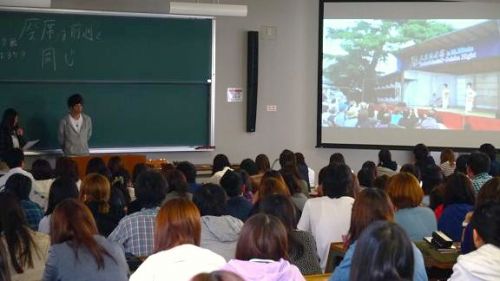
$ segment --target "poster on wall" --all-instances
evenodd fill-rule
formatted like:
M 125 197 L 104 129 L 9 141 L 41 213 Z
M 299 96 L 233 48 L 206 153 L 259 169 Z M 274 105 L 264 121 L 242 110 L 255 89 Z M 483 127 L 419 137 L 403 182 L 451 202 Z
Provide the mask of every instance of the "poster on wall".
M 243 92 L 242 88 L 227 88 L 227 102 L 232 103 L 242 102 L 243 100 Z

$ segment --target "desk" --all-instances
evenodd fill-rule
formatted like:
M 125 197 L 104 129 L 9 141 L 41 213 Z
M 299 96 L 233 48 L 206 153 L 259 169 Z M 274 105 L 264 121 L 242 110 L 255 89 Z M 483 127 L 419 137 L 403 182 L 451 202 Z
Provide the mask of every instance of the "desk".
M 459 252 L 455 253 L 441 253 L 432 247 L 428 242 L 424 241 L 417 241 L 419 242 L 414 242 L 417 247 L 422 253 L 424 260 L 426 268 L 430 268 L 433 267 L 447 270 L 452 269 L 454 264 L 456 263 L 457 259 L 460 254 Z
M 341 262 L 345 253 L 344 244 L 343 242 L 334 242 L 330 244 L 330 248 L 325 269 L 325 273 L 332 273 L 337 265 Z
M 315 275 L 305 275 L 304 277 L 306 281 L 327 281 L 331 275 L 332 274 L 317 274 Z

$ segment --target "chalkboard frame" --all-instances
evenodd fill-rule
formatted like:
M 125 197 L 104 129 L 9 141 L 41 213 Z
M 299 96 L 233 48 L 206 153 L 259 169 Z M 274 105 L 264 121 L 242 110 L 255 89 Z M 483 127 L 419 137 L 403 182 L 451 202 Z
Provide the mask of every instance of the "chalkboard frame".
M 28 12 L 54 14 L 63 14 L 86 15 L 123 17 L 151 18 L 192 19 L 207 19 L 211 20 L 212 26 L 211 43 L 212 43 L 211 66 L 211 79 L 206 80 L 210 87 L 209 100 L 208 141 L 208 145 L 198 146 L 152 146 L 130 147 L 108 147 L 90 148 L 90 154 L 127 153 L 139 153 L 172 152 L 211 151 L 215 150 L 215 97 L 216 82 L 215 80 L 216 46 L 216 19 L 212 16 L 201 16 L 179 15 L 152 13 L 111 11 L 89 10 L 65 9 L 38 8 L 16 7 L 4 7 L 0 6 L 0 11 L 7 12 Z M 27 151 L 25 154 L 30 155 L 62 154 L 62 149 L 46 149 L 40 150 Z

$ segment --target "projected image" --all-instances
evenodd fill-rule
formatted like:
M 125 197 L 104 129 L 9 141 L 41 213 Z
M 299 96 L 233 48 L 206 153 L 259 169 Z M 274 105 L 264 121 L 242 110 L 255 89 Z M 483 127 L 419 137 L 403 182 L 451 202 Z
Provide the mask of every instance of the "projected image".
M 500 131 L 500 20 L 464 19 L 403 20 L 335 19 L 325 19 L 323 34 L 322 127 L 427 129 L 450 130 Z

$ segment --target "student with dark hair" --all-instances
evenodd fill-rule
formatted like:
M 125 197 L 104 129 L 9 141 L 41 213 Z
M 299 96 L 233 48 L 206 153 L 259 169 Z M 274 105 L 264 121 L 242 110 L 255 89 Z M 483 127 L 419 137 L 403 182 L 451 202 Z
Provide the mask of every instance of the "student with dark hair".
M 422 182 L 422 186 L 425 190 L 425 194 L 428 194 L 432 185 L 431 181 L 433 180 L 433 172 L 437 166 L 426 145 L 420 143 L 415 146 L 413 150 L 414 157 L 415 161 L 415 165 L 419 168 L 421 178 L 420 179 Z
M 484 143 L 479 147 L 479 151 L 485 153 L 490 159 L 490 166 L 489 173 L 492 177 L 499 176 L 500 176 L 500 163 L 496 160 L 496 156 L 497 152 L 495 147 L 492 144 L 488 143 Z
M 459 256 L 456 263 L 453 268 L 453 273 L 449 280 L 453 281 L 458 280 L 500 280 L 500 203 L 496 202 L 489 202 L 478 207 L 474 212 L 471 223 L 473 230 L 474 243 L 477 249 L 465 255 Z
M 113 156 L 108 160 L 107 167 L 109 172 L 111 176 L 110 183 L 113 191 L 113 187 L 121 191 L 124 199 L 127 206 L 131 203 L 130 189 L 128 188 L 132 186 L 131 180 L 130 173 L 124 168 L 122 160 L 120 156 Z
M 24 213 L 15 195 L 9 192 L 0 192 L 0 243 L 6 246 L 7 253 L 6 260 L 8 257 L 8 266 L 12 280 L 17 281 L 25 280 L 30 281 L 40 280 L 42 276 L 48 254 L 48 250 L 50 241 L 47 235 L 31 230 L 26 221 Z
M 21 148 L 25 145 L 24 134 L 24 130 L 19 125 L 19 117 L 18 112 L 12 108 L 8 108 L 4 111 L 0 125 L 0 159 L 2 159 L 4 153 L 9 150 L 13 148 Z
M 321 188 L 326 196 L 309 199 L 306 203 L 300 219 L 297 228 L 301 230 L 311 232 L 315 239 L 317 246 L 317 251 L 321 261 L 321 266 L 323 270 L 325 269 L 329 250 L 331 243 L 342 241 L 342 236 L 347 234 L 351 215 L 352 206 L 354 199 L 350 193 L 352 193 L 354 183 L 351 169 L 346 165 L 341 164 L 337 165 L 330 165 L 323 171 L 320 183 Z
M 455 172 L 459 172 L 467 175 L 467 163 L 469 158 L 469 154 L 461 154 L 457 157 L 456 161 Z
M 52 219 L 51 228 L 51 244 L 50 253 L 44 273 L 43 281 L 105 280 L 127 281 L 128 267 L 124 255 L 119 245 L 108 241 L 103 237 L 98 234 L 98 230 L 90 210 L 81 202 L 75 199 L 66 199 L 55 208 Z
M 197 171 L 195 166 L 191 163 L 187 161 L 185 161 L 177 163 L 176 168 L 177 169 L 183 173 L 189 186 L 188 187 L 188 191 L 192 194 L 194 194 L 201 186 L 201 184 L 196 183 Z
M 12 175 L 19 174 L 23 175 L 29 178 L 31 182 L 31 189 L 29 197 L 33 201 L 37 203 L 43 202 L 42 196 L 35 191 L 35 181 L 31 173 L 25 170 L 24 169 L 24 154 L 22 150 L 18 148 L 13 148 L 5 152 L 4 156 L 4 160 L 9 168 L 9 170 L 7 173 L 0 177 L 0 192 L 4 190 L 7 181 Z
M 218 154 L 214 157 L 212 167 L 212 173 L 211 177 L 205 182 L 208 183 L 219 184 L 221 178 L 227 170 L 232 170 L 230 162 L 227 156 L 223 154 Z
M 492 178 L 492 176 L 488 174 L 490 167 L 490 158 L 485 153 L 481 152 L 472 152 L 469 156 L 467 163 L 467 175 L 471 178 L 473 187 L 476 193 L 480 190 L 483 184 Z
M 381 149 L 378 154 L 379 164 L 378 162 L 377 169 L 377 175 L 380 175 L 385 174 L 389 176 L 391 176 L 395 174 L 398 169 L 398 166 L 396 162 L 392 160 L 392 156 L 390 151 L 387 149 Z
M 226 206 L 226 195 L 223 189 L 219 185 L 211 184 L 205 184 L 193 195 L 193 201 L 200 211 L 201 217 L 201 237 L 200 246 L 210 250 L 222 256 L 227 260 L 234 258 L 236 245 L 243 223 L 240 219 L 227 215 Z
M 58 140 L 65 155 L 89 155 L 89 149 L 88 142 L 92 135 L 92 121 L 90 117 L 83 113 L 83 106 L 84 102 L 82 96 L 79 94 L 74 94 L 67 99 L 67 104 L 69 112 L 66 116 L 62 118 L 59 124 L 58 136 Z
M 334 153 L 330 156 L 329 160 L 329 164 L 331 165 L 344 164 L 344 165 L 346 164 L 345 159 L 343 155 L 344 154 L 338 153 Z
M 236 249 L 235 259 L 230 260 L 222 269 L 230 271 L 238 274 L 248 281 L 259 281 L 263 280 L 270 281 L 301 281 L 305 280 L 297 267 L 288 261 L 288 242 L 286 229 L 278 218 L 265 214 L 256 214 L 247 220 L 241 232 Z
M 241 177 L 239 173 L 231 171 L 227 171 L 221 179 L 220 184 L 224 189 L 228 197 L 226 204 L 227 214 L 244 221 L 247 219 L 253 206 L 248 200 L 243 197 L 244 185 Z
M 252 185 L 255 186 L 259 186 L 263 175 L 264 175 L 264 173 L 271 169 L 271 167 L 269 159 L 267 155 L 265 154 L 260 154 L 256 157 L 255 161 L 258 171 L 259 172 L 255 175 L 251 176 Z
M 377 176 L 373 182 L 373 187 L 378 188 L 384 190 L 385 190 L 387 183 L 390 177 L 387 175 L 379 175 L 381 176 Z
M 137 179 L 139 175 L 146 171 L 150 171 L 151 167 L 145 163 L 139 163 L 134 166 L 134 168 L 132 174 L 132 190 L 130 191 L 131 195 L 131 199 L 132 201 L 128 204 L 127 209 L 127 214 L 129 215 L 139 211 L 143 208 L 141 202 L 137 199 L 135 195 L 136 191 L 135 190 Z
M 167 193 L 164 200 L 162 204 L 166 204 L 169 201 L 175 198 L 184 198 L 190 200 L 192 199 L 193 194 L 188 192 L 188 184 L 186 179 L 184 175 L 181 171 L 174 168 L 163 173 L 167 182 L 168 186 Z
M 52 184 L 49 193 L 47 208 L 45 212 L 45 216 L 41 220 L 38 226 L 38 231 L 43 233 L 50 234 L 51 215 L 57 205 L 61 202 L 66 199 L 71 198 L 77 199 L 79 195 L 79 192 L 76 184 L 72 178 L 62 177 L 58 177 Z
M 464 220 L 467 213 L 473 210 L 475 200 L 475 196 L 470 179 L 465 175 L 461 173 L 454 173 L 447 178 L 444 187 L 443 205 L 444 207 L 443 212 L 438 221 L 438 229 L 443 232 L 453 240 L 457 242 L 461 241 L 462 233 L 462 223 Z
M 85 173 L 87 175 L 93 173 L 99 174 L 104 176 L 110 180 L 111 178 L 111 174 L 103 159 L 100 157 L 92 157 L 87 163 Z
M 192 281 L 246 281 L 238 275 L 232 272 L 221 270 L 217 270 L 219 271 L 214 271 L 210 273 L 201 273 L 195 276 L 190 280 Z
M 365 165 L 365 163 L 369 163 L 370 162 L 374 164 L 372 161 L 368 161 L 364 163 L 362 168 L 358 171 L 357 176 L 360 186 L 365 187 L 372 187 L 374 186 L 374 182 L 377 174 L 377 171 L 375 166 L 372 167 L 371 165 Z
M 245 170 L 250 176 L 255 175 L 258 173 L 258 169 L 256 164 L 253 159 L 247 158 L 245 159 L 243 159 L 240 164 L 240 169 Z
M 305 202 L 309 196 L 309 188 L 307 184 L 306 179 L 301 178 L 299 171 L 295 154 L 291 150 L 286 149 L 281 152 L 279 159 L 279 162 L 281 167 L 280 172 L 283 177 L 291 195 L 295 198 L 294 201 L 298 208 L 302 209 Z M 299 196 L 301 192 L 304 196 Z
M 47 205 L 48 196 L 50 189 L 51 185 L 55 179 L 54 172 L 50 164 L 47 160 L 43 159 L 38 159 L 33 162 L 31 172 L 35 180 L 34 186 L 36 194 L 39 194 L 42 200 L 38 202 L 43 209 L 45 209 Z
M 350 280 L 357 281 L 399 280 L 413 280 L 414 272 L 414 254 L 411 242 L 405 232 L 401 227 L 394 223 L 386 221 L 376 221 L 369 225 L 361 235 L 358 240 L 356 248 L 353 255 L 350 276 Z
M 163 176 L 158 172 L 152 170 L 146 171 L 139 175 L 136 182 L 135 190 L 137 198 L 142 204 L 143 208 L 141 211 L 128 215 L 121 219 L 118 225 L 108 237 L 108 240 L 116 242 L 123 246 L 125 252 L 138 256 L 149 256 L 153 251 L 153 243 L 154 221 L 160 206 L 164 199 L 168 188 L 167 184 Z
M 21 174 L 14 174 L 7 180 L 5 188 L 7 192 L 10 192 L 15 195 L 17 199 L 18 199 L 25 214 L 26 220 L 29 226 L 34 230 L 38 230 L 39 223 L 43 216 L 43 211 L 39 205 L 34 202 L 30 200 L 29 195 L 31 191 L 31 186 L 32 182 L 29 178 Z
M 311 188 L 315 186 L 315 181 L 314 183 L 315 176 L 315 172 L 311 167 L 307 165 L 304 155 L 300 152 L 296 152 L 295 154 L 297 161 L 297 165 L 302 179 L 304 179 L 307 183 L 310 191 Z
M 352 213 L 350 226 L 346 244 L 347 250 L 342 261 L 335 269 L 329 281 L 344 280 L 349 280 L 352 264 L 353 255 L 356 250 L 359 239 L 363 232 L 375 221 L 385 221 L 394 222 L 394 208 L 390 199 L 386 193 L 382 189 L 366 188 L 360 192 L 354 203 Z M 411 280 L 420 281 L 424 281 L 428 280 L 425 268 L 424 261 L 422 254 L 415 245 L 412 245 L 413 249 L 415 271 Z
M 59 157 L 56 161 L 56 163 L 54 173 L 56 178 L 65 178 L 73 180 L 79 188 L 81 181 L 79 178 L 79 174 L 78 167 L 75 161 L 69 157 L 65 157 L 63 156 L 64 157 Z
M 161 208 L 156 218 L 156 224 L 154 236 L 154 254 L 148 257 L 132 275 L 129 281 L 156 281 L 165 280 L 188 281 L 194 276 L 202 272 L 208 272 L 219 269 L 225 262 L 224 258 L 209 250 L 200 247 L 200 243 L 202 227 L 200 223 L 200 214 L 195 204 L 190 201 L 185 199 L 178 198 L 170 201 Z
M 287 230 L 288 238 L 288 254 L 290 262 L 298 267 L 303 275 L 318 274 L 322 272 L 320 267 L 316 244 L 314 238 L 311 233 L 305 231 L 297 230 L 296 209 L 292 202 L 288 197 L 281 195 L 271 195 L 262 200 L 259 210 L 260 212 L 277 217 L 283 224 Z
M 386 191 L 390 198 L 396 209 L 395 220 L 400 226 L 404 228 L 412 241 L 419 241 L 428 236 L 431 236 L 433 231 L 437 231 L 437 224 L 435 214 L 430 208 L 421 206 L 424 194 L 417 180 L 411 173 L 401 172 L 391 177 L 386 187 Z

